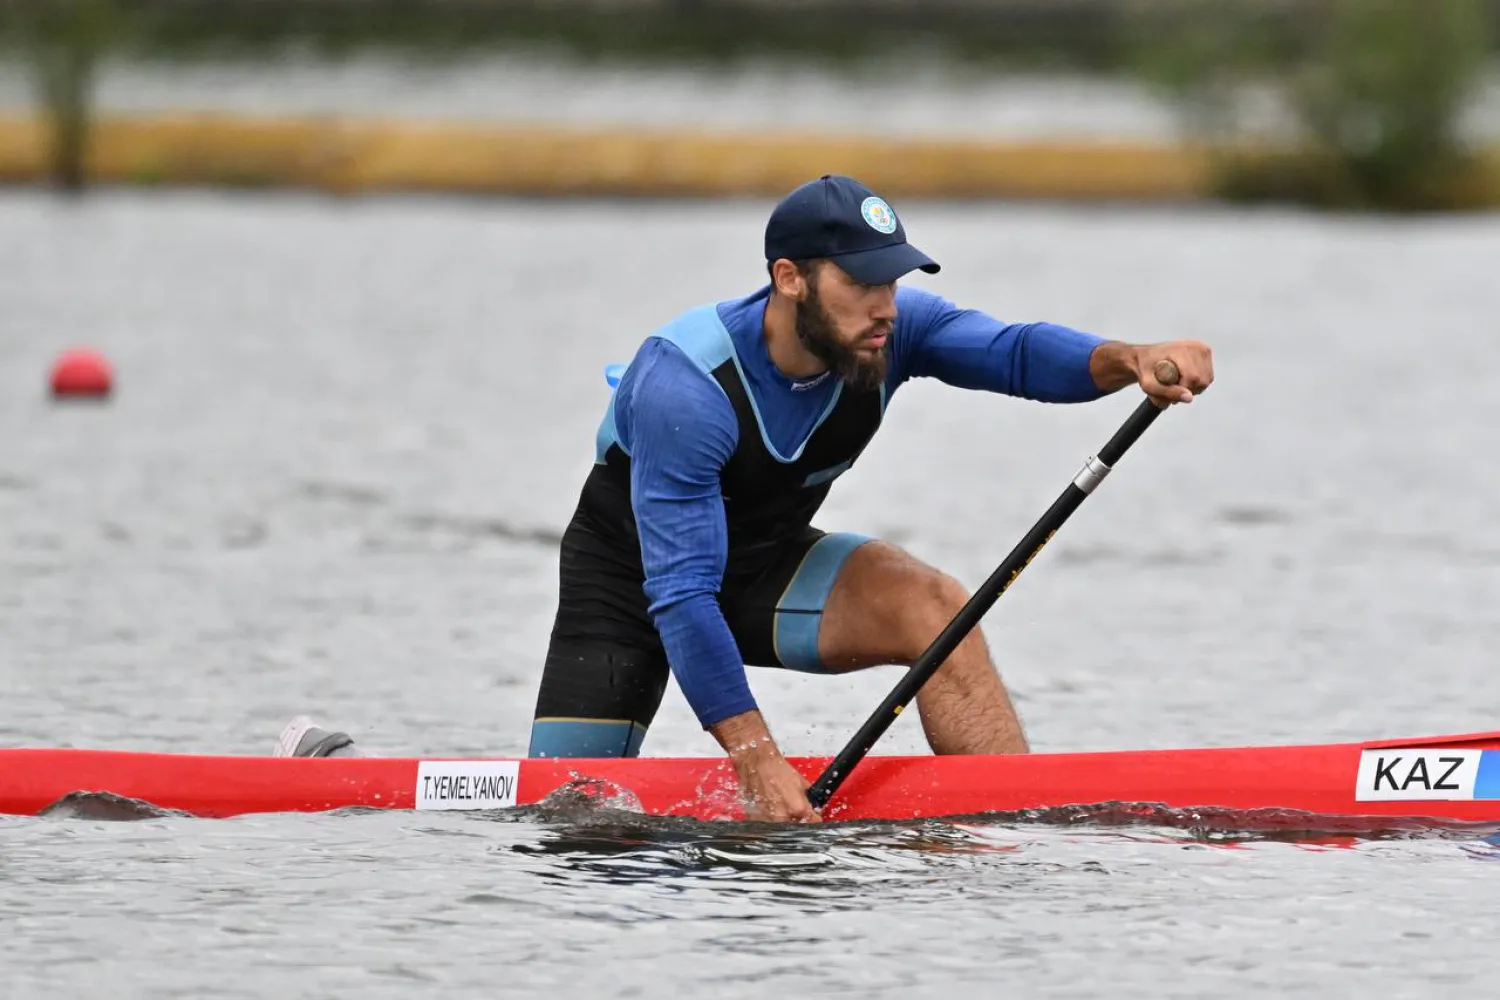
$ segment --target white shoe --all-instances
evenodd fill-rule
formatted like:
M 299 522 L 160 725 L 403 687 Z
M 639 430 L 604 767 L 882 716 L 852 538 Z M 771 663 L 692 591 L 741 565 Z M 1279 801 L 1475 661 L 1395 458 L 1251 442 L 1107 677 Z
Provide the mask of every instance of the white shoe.
M 344 732 L 324 729 L 307 716 L 299 716 L 290 721 L 280 735 L 273 757 L 304 757 L 359 756 L 359 752 L 353 748 L 353 739 Z

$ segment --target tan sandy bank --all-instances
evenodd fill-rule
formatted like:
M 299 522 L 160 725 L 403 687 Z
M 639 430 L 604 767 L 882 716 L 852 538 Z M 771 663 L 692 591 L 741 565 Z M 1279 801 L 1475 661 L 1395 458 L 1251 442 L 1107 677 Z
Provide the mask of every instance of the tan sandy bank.
M 432 124 L 341 119 L 174 114 L 106 117 L 95 125 L 88 176 L 106 182 L 285 185 L 343 192 L 413 190 L 544 195 L 610 194 L 654 196 L 776 194 L 823 172 L 848 172 L 894 195 L 940 196 L 1188 199 L 1202 194 L 1207 179 L 1204 158 L 1187 151 L 1144 144 L 1000 143 L 863 138 L 802 133 L 713 133 L 690 130 Z M 45 177 L 49 138 L 39 120 L 0 117 L 0 180 L 29 181 Z
M 109 115 L 95 125 L 87 175 L 97 183 L 287 185 L 333 192 L 431 191 L 484 194 L 678 196 L 777 195 L 809 178 L 827 172 L 849 173 L 893 196 L 1193 201 L 1210 195 L 1210 156 L 1191 146 L 1099 141 L 1000 142 L 852 137 L 811 132 L 731 132 L 613 127 L 436 124 L 321 117 L 254 117 L 216 114 Z M 39 119 L 0 116 L 0 181 L 31 182 L 46 177 L 48 135 Z M 1486 169 L 1474 196 L 1487 203 L 1500 202 L 1500 170 Z

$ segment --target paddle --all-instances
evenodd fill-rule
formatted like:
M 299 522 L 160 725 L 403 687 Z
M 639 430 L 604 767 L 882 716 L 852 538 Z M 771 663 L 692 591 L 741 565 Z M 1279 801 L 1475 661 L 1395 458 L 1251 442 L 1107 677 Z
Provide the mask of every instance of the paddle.
M 808 798 L 815 809 L 821 809 L 929 679 L 1083 501 L 1091 493 L 1164 409 L 1148 398 L 1141 403 L 1096 456 L 1089 458 L 1078 475 L 900 680 L 890 694 L 809 789 Z M 1163 360 L 1153 370 L 1159 382 L 1168 385 L 1176 384 L 1180 374 L 1172 362 Z

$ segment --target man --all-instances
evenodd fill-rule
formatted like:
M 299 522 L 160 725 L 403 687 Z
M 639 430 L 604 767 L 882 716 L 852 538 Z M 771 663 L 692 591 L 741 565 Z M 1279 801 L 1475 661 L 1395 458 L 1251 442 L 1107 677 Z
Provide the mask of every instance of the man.
M 596 460 L 561 544 L 559 604 L 538 695 L 529 753 L 535 757 L 635 756 L 673 676 L 699 720 L 731 758 L 753 818 L 815 821 L 803 778 L 782 756 L 748 686 L 745 664 L 827 673 L 915 661 L 969 598 L 959 583 L 888 543 L 848 533 L 825 533 L 810 524 L 835 479 L 853 465 L 880 425 L 891 396 L 906 379 L 929 376 L 956 386 L 1060 403 L 1090 401 L 1134 383 L 1163 405 L 1190 401 L 1213 381 L 1211 350 L 1195 340 L 1132 346 L 1053 324 L 1008 324 L 923 291 L 896 287 L 912 269 L 937 274 L 940 266 L 908 242 L 904 226 L 888 203 L 852 178 L 826 175 L 791 192 L 773 211 L 764 234 L 769 284 L 746 297 L 691 309 L 645 339 L 617 384 L 596 436 Z M 1029 748 L 1007 692 L 976 628 L 932 677 L 916 699 L 926 737 L 935 754 L 1020 753 Z M 347 735 L 289 727 L 282 753 L 315 754 L 347 746 Z M 1178 384 L 1162 385 L 1150 373 L 1163 358 L 1176 362 Z

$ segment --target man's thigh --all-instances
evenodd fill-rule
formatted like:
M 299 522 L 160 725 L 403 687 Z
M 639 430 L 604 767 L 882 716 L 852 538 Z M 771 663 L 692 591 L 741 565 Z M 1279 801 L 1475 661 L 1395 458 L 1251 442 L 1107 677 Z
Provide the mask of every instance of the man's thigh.
M 826 670 L 840 672 L 887 664 L 908 665 L 918 659 L 968 600 L 969 595 L 956 580 L 889 542 L 873 541 L 856 549 L 846 561 L 826 601 L 818 639 L 819 658 Z
M 733 555 L 720 597 L 721 607 L 746 663 L 820 673 L 836 672 L 879 663 L 905 662 L 898 656 L 909 646 L 889 635 L 890 614 L 902 608 L 904 587 L 919 584 L 934 572 L 890 544 L 852 533 L 823 533 L 811 528 L 802 538 L 784 546 L 770 565 L 750 575 L 735 572 Z
M 668 660 L 659 637 L 646 612 L 646 601 L 638 577 L 602 548 L 575 522 L 564 535 L 560 556 L 560 581 L 558 605 L 537 695 L 529 754 L 534 757 L 627 757 L 636 756 L 660 704 L 669 678 Z

